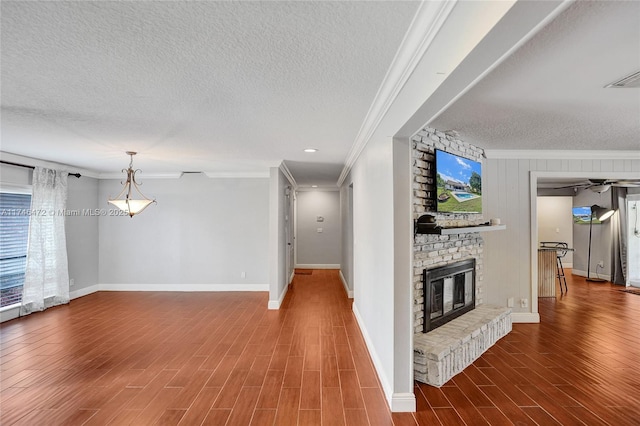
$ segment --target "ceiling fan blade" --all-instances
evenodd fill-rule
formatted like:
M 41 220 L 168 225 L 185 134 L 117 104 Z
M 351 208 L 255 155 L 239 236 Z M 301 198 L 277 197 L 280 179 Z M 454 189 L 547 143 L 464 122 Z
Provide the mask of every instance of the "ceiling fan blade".
M 623 181 L 619 180 L 609 183 L 613 186 L 618 187 L 640 187 L 640 181 L 627 180 Z
M 553 187 L 547 189 L 563 189 L 582 188 L 586 188 L 594 184 L 590 183 L 578 183 L 580 184 L 575 184 L 563 186 Z

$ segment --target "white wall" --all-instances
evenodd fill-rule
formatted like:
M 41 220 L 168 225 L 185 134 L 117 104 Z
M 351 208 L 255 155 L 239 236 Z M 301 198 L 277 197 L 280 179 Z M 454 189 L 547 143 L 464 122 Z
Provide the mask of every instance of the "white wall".
M 0 166 L 0 186 L 7 184 L 9 185 L 30 186 L 32 177 L 32 170 L 28 168 L 2 164 Z
M 566 242 L 572 249 L 575 245 L 573 238 L 573 227 L 574 227 L 572 215 L 573 197 L 569 196 L 537 196 L 537 202 L 538 208 L 537 212 L 538 228 L 538 243 L 543 241 L 556 242 Z M 573 263 L 573 253 L 569 250 L 562 260 L 563 267 L 571 268 Z
M 391 138 L 370 141 L 351 170 L 354 200 L 354 300 L 353 309 L 366 341 L 387 399 L 391 400 L 394 390 L 394 284 L 393 183 L 393 155 Z
M 95 287 L 98 283 L 99 259 L 99 216 L 84 214 L 79 216 L 67 216 L 65 225 L 67 242 L 67 252 L 70 280 L 73 279 L 74 284 L 70 289 L 71 299 L 95 291 Z M 77 178 L 70 176 L 68 180 L 68 189 L 67 210 L 78 211 L 95 210 L 99 207 L 98 190 L 99 183 L 97 179 L 84 176 Z
M 537 177 L 616 178 L 637 176 L 640 171 L 640 160 L 578 159 L 514 159 L 508 154 L 499 159 L 497 154 L 488 151 L 484 169 L 483 194 L 485 201 L 484 217 L 500 217 L 507 226 L 506 231 L 485 233 L 483 237 L 485 242 L 485 267 L 484 274 L 486 303 L 505 306 L 509 297 L 530 299 L 529 307 L 523 308 L 516 304 L 513 317 L 515 322 L 539 321 L 537 305 L 537 287 L 537 270 L 531 267 L 537 264 L 537 256 L 532 257 L 533 250 L 537 247 L 537 241 L 532 241 L 532 231 L 537 213 L 536 190 Z M 572 158 L 580 158 L 581 152 L 571 152 Z M 578 260 L 574 252 L 574 271 Z M 561 158 L 561 153 L 557 153 L 556 158 Z M 575 240 L 574 245 L 580 244 Z
M 99 281 L 102 288 L 118 290 L 254 290 L 267 291 L 269 280 L 268 251 L 269 231 L 269 178 L 209 178 L 201 174 L 187 174 L 178 179 L 139 179 L 144 183 L 141 187 L 147 197 L 156 198 L 158 205 L 151 205 L 142 213 L 132 218 L 106 215 L 99 218 L 100 243 L 99 250 Z M 120 180 L 101 180 L 99 186 L 100 208 L 111 209 L 106 198 L 117 195 L 121 187 Z
M 340 193 L 336 191 L 297 191 L 297 218 L 296 222 L 297 226 L 296 238 L 297 246 L 296 266 L 302 268 L 339 268 L 341 261 L 341 242 Z M 319 222 L 317 217 L 322 217 L 323 221 Z M 323 232 L 317 232 L 320 227 Z

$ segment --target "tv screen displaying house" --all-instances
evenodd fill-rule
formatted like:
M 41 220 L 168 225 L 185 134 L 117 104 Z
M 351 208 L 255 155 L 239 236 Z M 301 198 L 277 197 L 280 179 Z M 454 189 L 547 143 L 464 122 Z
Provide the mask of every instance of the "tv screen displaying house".
M 591 217 L 591 206 L 586 206 L 584 207 L 572 207 L 573 222 L 576 224 L 589 224 Z M 601 222 L 594 216 L 592 224 L 600 224 Z
M 438 212 L 469 213 L 482 213 L 482 182 L 481 163 L 473 160 L 439 150 L 435 150 L 436 162 L 436 204 Z

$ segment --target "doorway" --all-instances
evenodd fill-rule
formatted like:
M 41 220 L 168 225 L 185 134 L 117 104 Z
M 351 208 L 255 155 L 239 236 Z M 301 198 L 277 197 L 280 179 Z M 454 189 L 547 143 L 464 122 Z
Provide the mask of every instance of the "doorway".
M 295 193 L 290 186 L 286 186 L 285 191 L 284 203 L 285 221 L 285 258 L 288 283 L 292 283 L 295 261 Z

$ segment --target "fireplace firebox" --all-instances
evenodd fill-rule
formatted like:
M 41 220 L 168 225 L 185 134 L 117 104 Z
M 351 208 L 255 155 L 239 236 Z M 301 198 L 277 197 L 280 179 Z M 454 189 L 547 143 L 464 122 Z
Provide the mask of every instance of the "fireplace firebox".
M 475 259 L 471 258 L 436 268 L 423 270 L 422 278 L 424 298 L 423 332 L 428 332 L 475 308 Z

